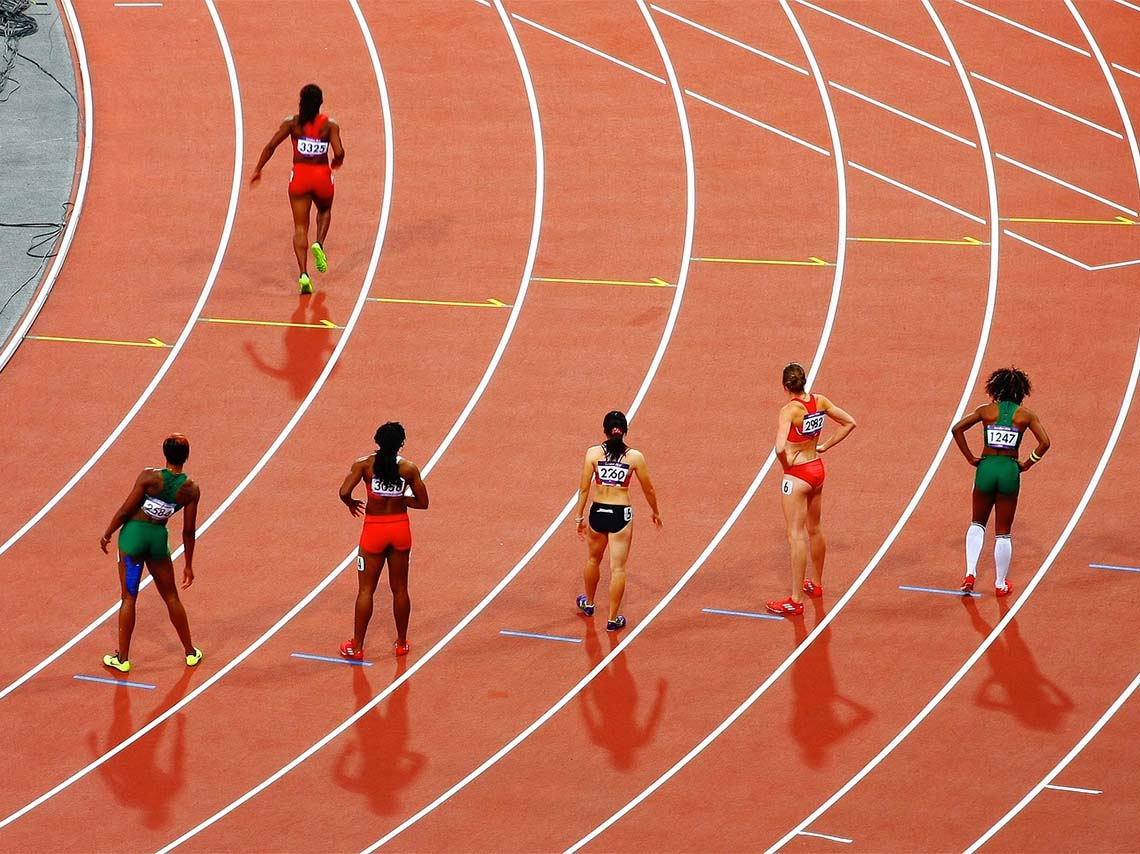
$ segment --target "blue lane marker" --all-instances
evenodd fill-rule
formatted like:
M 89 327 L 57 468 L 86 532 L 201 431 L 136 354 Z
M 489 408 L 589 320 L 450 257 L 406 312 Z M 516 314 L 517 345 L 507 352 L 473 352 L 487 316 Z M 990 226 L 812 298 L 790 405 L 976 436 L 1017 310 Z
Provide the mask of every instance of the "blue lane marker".
M 582 643 L 581 639 L 543 634 L 523 632 L 510 630 L 501 630 L 500 634 L 509 636 L 529 638 L 572 643 Z
M 77 674 L 73 678 L 79 680 L 121 686 L 153 690 L 157 687 L 151 684 L 141 683 L 104 677 L 97 677 Z
M 1133 567 L 1117 565 L 1098 564 L 1093 563 L 1088 565 L 1092 568 L 1096 568 L 1110 570 L 1116 570 L 1134 572 L 1140 572 L 1140 567 Z
M 372 666 L 372 662 L 360 660 L 347 659 L 342 657 L 338 657 L 324 656 L 295 652 L 290 655 L 297 658 L 341 664 L 364 666 Z
M 965 593 L 960 590 L 953 590 L 923 587 L 914 586 L 900 585 L 898 589 L 906 591 L 931 593 L 958 596 L 956 597 L 968 596 L 972 598 L 982 598 L 981 594 L 975 592 Z
M 784 618 L 780 616 L 768 614 L 711 608 L 702 608 L 702 612 L 713 614 L 744 617 L 757 619 L 774 620 L 783 622 Z

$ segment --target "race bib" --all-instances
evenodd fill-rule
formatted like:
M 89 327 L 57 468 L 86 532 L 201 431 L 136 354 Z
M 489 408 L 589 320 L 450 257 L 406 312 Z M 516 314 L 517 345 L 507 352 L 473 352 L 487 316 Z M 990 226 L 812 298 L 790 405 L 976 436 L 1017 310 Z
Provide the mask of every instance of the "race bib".
M 327 155 L 329 144 L 327 140 L 300 137 L 297 141 L 297 150 L 299 154 L 309 157 L 315 157 Z
M 599 462 L 597 465 L 599 484 L 607 486 L 624 486 L 627 481 L 629 474 L 629 465 L 618 462 Z
M 825 418 L 825 413 L 821 412 L 817 412 L 808 414 L 804 416 L 800 432 L 805 436 L 813 436 L 819 434 L 823 429 Z
M 155 519 L 166 520 L 173 516 L 178 507 L 155 496 L 146 496 L 141 508 L 145 514 Z
M 405 495 L 405 490 L 407 486 L 405 479 L 401 477 L 396 483 L 384 483 L 379 478 L 373 477 L 371 484 L 371 490 L 374 494 L 386 497 L 400 497 Z
M 996 449 L 1011 450 L 1016 448 L 1021 435 L 1019 431 L 1009 426 L 989 425 L 985 427 L 985 439 L 987 447 Z

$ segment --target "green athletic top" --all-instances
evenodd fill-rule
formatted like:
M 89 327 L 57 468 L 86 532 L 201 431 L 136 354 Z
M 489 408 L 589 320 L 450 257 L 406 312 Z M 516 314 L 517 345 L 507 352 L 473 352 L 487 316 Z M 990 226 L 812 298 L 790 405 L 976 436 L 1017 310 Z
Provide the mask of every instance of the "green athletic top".
M 1009 401 L 998 401 L 999 412 L 998 419 L 994 424 L 985 426 L 985 448 L 1002 451 L 1018 451 L 1023 435 L 1023 430 L 1013 425 L 1013 416 L 1020 404 Z
M 176 503 L 175 498 L 179 490 L 188 479 L 188 475 L 184 473 L 176 475 L 164 467 L 160 472 L 163 483 L 162 490 L 156 495 L 146 495 L 140 510 L 154 523 L 163 525 L 183 506 Z

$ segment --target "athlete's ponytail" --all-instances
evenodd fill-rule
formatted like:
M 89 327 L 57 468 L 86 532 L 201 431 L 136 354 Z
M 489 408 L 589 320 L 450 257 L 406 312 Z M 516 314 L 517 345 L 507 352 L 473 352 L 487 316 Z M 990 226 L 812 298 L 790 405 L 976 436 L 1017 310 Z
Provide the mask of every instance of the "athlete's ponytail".
M 799 394 L 803 392 L 806 386 L 806 375 L 803 366 L 797 362 L 791 362 L 783 368 L 782 379 L 783 387 L 790 392 L 795 394 Z
M 607 437 L 604 446 L 607 459 L 615 461 L 621 458 L 627 449 L 624 438 L 628 431 L 628 422 L 623 412 L 614 410 L 606 414 L 603 421 L 603 429 Z
M 306 125 L 313 121 L 319 113 L 320 108 L 323 102 L 323 92 L 317 84 L 308 84 L 302 88 L 300 93 L 298 117 L 297 121 L 302 126 Z
M 406 436 L 404 428 L 397 422 L 387 422 L 377 430 L 374 437 L 378 448 L 374 458 L 373 471 L 373 476 L 383 484 L 398 484 L 400 479 L 399 468 L 397 460 L 397 453 L 404 443 Z

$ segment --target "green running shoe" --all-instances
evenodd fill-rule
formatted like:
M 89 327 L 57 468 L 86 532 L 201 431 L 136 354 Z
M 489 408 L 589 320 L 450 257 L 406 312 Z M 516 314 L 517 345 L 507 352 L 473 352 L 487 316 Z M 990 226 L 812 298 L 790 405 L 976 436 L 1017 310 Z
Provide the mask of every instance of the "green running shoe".
M 315 261 L 316 270 L 320 273 L 326 273 L 328 268 L 326 255 L 320 243 L 314 242 L 311 247 L 311 252 Z
M 310 279 L 307 273 L 302 273 L 299 278 L 299 292 L 302 294 L 313 294 L 313 287 Z
M 125 673 L 130 672 L 131 665 L 129 660 L 120 660 L 118 652 L 111 654 L 103 655 L 103 664 L 120 672 Z
M 202 659 L 203 655 L 201 650 L 195 647 L 192 653 L 186 655 L 186 665 L 189 667 L 197 666 Z

